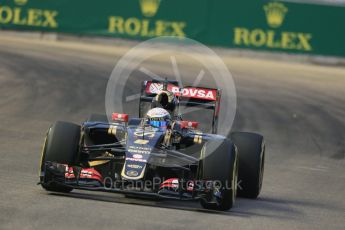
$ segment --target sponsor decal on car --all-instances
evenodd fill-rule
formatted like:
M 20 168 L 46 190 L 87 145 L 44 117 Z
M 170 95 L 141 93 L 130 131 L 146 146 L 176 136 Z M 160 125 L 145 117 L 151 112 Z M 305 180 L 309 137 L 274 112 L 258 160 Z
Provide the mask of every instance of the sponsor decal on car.
M 145 163 L 148 161 L 145 159 L 140 159 L 128 157 L 127 159 L 126 157 L 126 160 L 136 162 L 141 162 Z
M 159 83 L 151 83 L 149 86 L 149 92 L 158 94 L 159 92 L 163 90 L 163 84 Z
M 127 167 L 129 168 L 138 169 L 142 169 L 143 167 L 143 166 L 135 164 L 128 164 Z
M 216 100 L 216 90 L 201 89 L 197 88 L 183 88 L 182 91 L 181 96 L 194 98 L 201 99 L 212 100 Z
M 217 90 L 215 89 L 208 89 L 202 88 L 188 87 L 180 89 L 179 87 L 172 84 L 168 84 L 168 91 L 172 92 L 177 96 L 188 97 L 198 99 L 210 100 L 215 101 L 216 99 L 217 94 Z M 156 94 L 160 92 L 163 88 L 163 84 L 161 83 L 156 83 L 148 82 L 146 86 L 146 93 L 152 94 Z
M 136 144 L 138 144 L 145 145 L 149 143 L 149 140 L 137 139 L 137 140 L 133 142 Z
M 144 157 L 140 154 L 135 154 L 134 153 L 133 158 L 137 159 L 141 159 Z
M 126 172 L 126 175 L 131 177 L 135 177 L 139 175 L 140 174 L 136 171 L 134 170 L 130 170 Z
M 127 162 L 122 169 L 121 176 L 124 178 L 131 179 L 131 180 L 135 179 L 139 179 L 143 178 L 145 172 L 146 164 L 139 165 L 139 163 L 137 164 L 134 162 L 142 162 L 146 163 L 146 160 L 143 159 L 127 158 L 126 161 L 128 160 L 131 162 Z M 127 164 L 128 163 L 130 164 Z
M 177 122 L 179 123 L 181 128 L 191 128 L 196 129 L 198 127 L 199 123 L 194 121 L 181 121 Z
M 113 113 L 112 115 L 112 119 L 113 121 L 124 122 L 128 122 L 129 116 L 128 114 Z
M 128 148 L 128 152 L 133 153 L 135 153 L 135 155 L 142 154 L 150 154 L 151 152 L 151 148 L 147 148 L 138 146 L 131 146 Z M 134 157 L 134 154 L 133 157 L 135 158 L 137 157 Z
M 145 137 L 152 138 L 154 137 L 156 132 L 154 131 L 156 130 L 144 129 L 146 130 L 140 129 L 136 129 L 134 133 L 134 136 L 141 137 Z

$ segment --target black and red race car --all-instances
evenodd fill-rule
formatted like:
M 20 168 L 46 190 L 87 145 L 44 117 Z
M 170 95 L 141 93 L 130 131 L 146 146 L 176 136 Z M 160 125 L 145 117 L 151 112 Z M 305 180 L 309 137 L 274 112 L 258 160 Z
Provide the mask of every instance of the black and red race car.
M 167 199 L 188 200 L 200 200 L 201 206 L 207 209 L 228 210 L 233 206 L 237 195 L 249 198 L 255 198 L 259 195 L 262 185 L 264 167 L 265 149 L 264 141 L 262 136 L 254 133 L 234 132 L 227 137 L 217 135 L 218 118 L 221 93 L 219 89 L 187 87 L 179 88 L 177 82 L 169 81 L 144 81 L 142 85 L 138 118 L 129 118 L 128 114 L 113 113 L 110 121 L 105 115 L 93 115 L 85 122 L 80 125 L 59 121 L 52 125 L 47 132 L 43 148 L 40 169 L 40 184 L 45 190 L 57 192 L 70 192 L 74 189 L 122 193 L 128 196 L 144 196 Z M 212 133 L 204 133 L 198 130 L 198 121 L 185 121 L 178 112 L 180 105 L 204 108 L 213 111 L 212 126 Z M 169 112 L 169 121 L 164 121 L 166 125 L 162 127 L 155 126 L 157 121 L 150 122 L 151 118 L 146 116 L 147 110 L 153 108 L 162 108 Z

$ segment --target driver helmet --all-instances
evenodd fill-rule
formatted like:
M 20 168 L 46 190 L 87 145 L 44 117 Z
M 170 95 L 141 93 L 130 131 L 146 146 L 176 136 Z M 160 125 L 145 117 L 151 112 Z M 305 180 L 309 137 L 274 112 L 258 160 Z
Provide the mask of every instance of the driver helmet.
M 146 116 L 147 120 L 147 123 L 152 126 L 158 128 L 165 128 L 169 125 L 171 120 L 171 116 L 169 112 L 166 110 L 162 108 L 153 108 L 148 111 Z
M 159 107 L 164 109 L 172 113 L 174 112 L 178 102 L 177 103 L 177 99 L 174 94 L 175 93 L 166 90 L 162 90 L 154 97 L 152 107 Z

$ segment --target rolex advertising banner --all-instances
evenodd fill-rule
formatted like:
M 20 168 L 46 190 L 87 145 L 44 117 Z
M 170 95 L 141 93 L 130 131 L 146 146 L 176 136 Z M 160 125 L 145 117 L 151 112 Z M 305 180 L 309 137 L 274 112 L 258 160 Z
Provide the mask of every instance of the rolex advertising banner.
M 176 36 L 181 38 L 188 37 L 194 39 L 207 45 L 246 49 L 322 55 L 339 56 L 345 57 L 345 47 L 343 43 L 345 39 L 345 7 L 292 3 L 282 1 L 248 0 L 239 1 L 219 0 L 106 0 L 99 1 L 82 0 L 0 0 L 0 29 L 25 30 L 66 33 L 79 35 L 106 36 L 140 40 L 161 36 Z

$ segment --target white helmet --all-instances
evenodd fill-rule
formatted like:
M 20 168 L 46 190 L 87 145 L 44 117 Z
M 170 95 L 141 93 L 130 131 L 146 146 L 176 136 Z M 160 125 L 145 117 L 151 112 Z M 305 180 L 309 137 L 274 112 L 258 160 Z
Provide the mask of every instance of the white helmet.
M 149 110 L 146 116 L 148 123 L 149 124 L 155 127 L 161 128 L 162 127 L 167 127 L 171 120 L 171 117 L 168 111 L 162 108 L 154 108 Z

